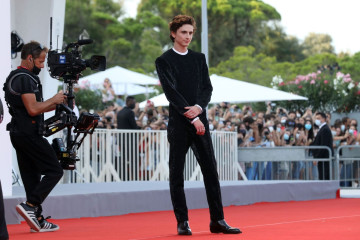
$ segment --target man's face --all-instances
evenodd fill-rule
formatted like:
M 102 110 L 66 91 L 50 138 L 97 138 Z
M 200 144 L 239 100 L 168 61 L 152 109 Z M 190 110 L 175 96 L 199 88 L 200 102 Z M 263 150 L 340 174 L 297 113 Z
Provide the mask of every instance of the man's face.
M 184 24 L 178 29 L 177 30 L 175 34 L 175 32 L 171 32 L 171 34 L 174 39 L 174 45 L 178 45 L 182 47 L 187 48 L 191 41 L 193 36 L 194 30 L 193 26 L 189 24 Z
M 134 109 L 136 105 L 136 100 L 134 99 L 135 100 L 130 100 L 127 105 L 129 108 Z
M 320 120 L 321 124 L 322 123 L 325 121 L 324 118 L 321 117 L 321 115 L 316 115 L 315 119 L 316 117 L 316 120 Z
M 35 59 L 33 57 L 33 59 L 35 66 L 41 69 L 42 68 L 44 68 L 44 64 L 46 57 L 46 52 L 44 51 L 42 51 L 39 57 Z

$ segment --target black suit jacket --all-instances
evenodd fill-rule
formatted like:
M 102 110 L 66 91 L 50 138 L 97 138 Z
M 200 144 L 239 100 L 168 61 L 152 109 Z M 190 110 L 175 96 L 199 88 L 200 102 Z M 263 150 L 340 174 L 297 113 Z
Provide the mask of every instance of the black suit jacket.
M 314 141 L 311 145 L 314 146 L 327 146 L 331 149 L 331 153 L 333 156 L 333 137 L 330 129 L 328 125 L 327 124 L 322 127 L 321 128 L 317 134 Z M 328 150 L 324 149 L 314 149 L 313 151 L 312 149 L 313 157 L 316 158 L 329 158 L 329 154 Z
M 135 119 L 135 115 L 133 111 L 128 107 L 127 106 L 125 107 L 117 113 L 117 128 L 120 129 L 140 129 L 140 128 L 136 123 Z

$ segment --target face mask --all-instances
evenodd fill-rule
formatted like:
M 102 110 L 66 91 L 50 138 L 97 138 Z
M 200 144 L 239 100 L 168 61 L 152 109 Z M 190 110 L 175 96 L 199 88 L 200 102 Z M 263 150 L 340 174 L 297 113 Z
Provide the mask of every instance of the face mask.
M 285 133 L 284 135 L 284 139 L 285 141 L 289 140 L 289 135 Z
M 305 124 L 305 128 L 306 130 L 310 130 L 312 127 L 312 125 L 310 124 Z
M 214 125 L 213 124 L 209 124 L 209 130 L 213 130 L 214 129 Z
M 332 135 L 335 136 L 336 136 L 337 132 L 336 131 L 332 131 Z
M 287 123 L 286 122 L 286 119 L 282 119 L 281 122 L 283 124 Z
M 296 139 L 297 139 L 301 136 L 300 135 L 298 132 L 296 135 Z
M 315 122 L 316 125 L 319 126 L 321 125 L 321 121 L 318 119 L 316 119 Z
M 281 132 L 281 128 L 277 128 L 276 130 L 279 134 Z
M 349 134 L 353 135 L 354 134 L 354 130 L 353 129 L 349 129 Z
M 345 125 L 341 125 L 341 131 L 344 132 L 345 130 Z
M 36 75 L 38 75 L 40 73 L 41 69 L 39 68 L 34 64 L 34 66 L 32 70 L 32 72 Z
M 274 130 L 274 129 L 271 125 L 269 128 L 270 133 L 271 132 L 275 131 Z
M 298 113 L 296 114 L 297 118 L 300 118 L 302 116 Z

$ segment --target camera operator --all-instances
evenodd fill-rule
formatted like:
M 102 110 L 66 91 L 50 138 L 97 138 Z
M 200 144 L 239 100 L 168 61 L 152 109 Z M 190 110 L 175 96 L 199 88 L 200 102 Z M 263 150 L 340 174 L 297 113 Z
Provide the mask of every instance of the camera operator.
M 63 175 L 63 170 L 60 165 L 55 152 L 47 140 L 42 136 L 44 120 L 44 113 L 55 109 L 57 104 L 63 103 L 66 97 L 61 91 L 48 100 L 43 101 L 42 92 L 42 86 L 38 75 L 44 64 L 48 49 L 41 46 L 38 42 L 32 41 L 23 46 L 21 54 L 21 65 L 9 74 L 4 85 L 5 97 L 12 118 L 6 129 L 10 131 L 10 137 L 12 144 L 16 151 L 19 168 L 26 194 L 26 201 L 16 206 L 16 210 L 26 221 L 31 228 L 31 232 L 45 232 L 59 230 L 58 226 L 47 221 L 42 215 L 42 209 L 41 205 Z
M 4 208 L 4 204 L 2 191 L 1 180 L 0 182 L 0 240 L 8 240 L 9 238 L 7 229 L 6 225 Z M 1 99 L 0 100 L 0 123 L 2 122 L 3 118 L 3 107 Z

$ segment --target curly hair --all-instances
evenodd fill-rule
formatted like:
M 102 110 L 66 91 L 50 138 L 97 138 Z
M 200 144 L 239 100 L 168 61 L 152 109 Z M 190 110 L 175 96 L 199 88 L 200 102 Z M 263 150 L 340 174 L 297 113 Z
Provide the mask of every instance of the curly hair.
M 182 26 L 186 24 L 189 24 L 193 26 L 195 33 L 196 27 L 196 23 L 193 17 L 185 15 L 176 15 L 169 24 L 170 34 L 170 38 L 174 43 L 174 39 L 170 32 L 172 32 L 176 33 L 177 30 Z

